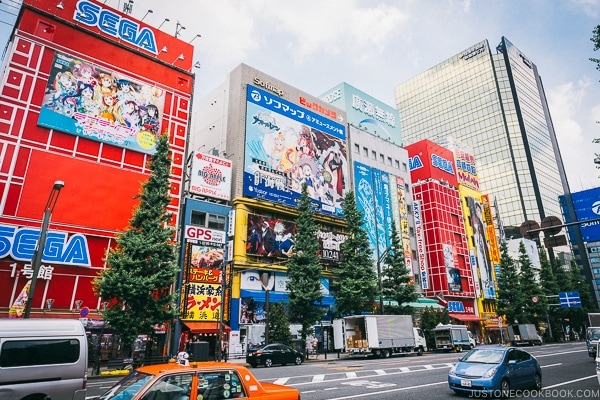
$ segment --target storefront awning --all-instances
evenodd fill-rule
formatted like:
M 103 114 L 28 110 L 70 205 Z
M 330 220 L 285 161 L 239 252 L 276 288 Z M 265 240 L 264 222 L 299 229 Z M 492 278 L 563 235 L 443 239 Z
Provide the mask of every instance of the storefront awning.
M 421 298 L 420 298 L 413 302 L 402 303 L 402 306 L 409 306 L 414 308 L 417 309 L 432 308 L 433 310 L 440 311 L 446 309 L 446 307 L 439 304 L 436 300 Z
M 458 319 L 458 320 L 466 322 L 471 321 L 483 321 L 484 319 L 474 315 L 468 314 L 455 314 L 451 313 L 448 315 L 452 318 Z
M 213 321 L 208 322 L 204 321 L 203 322 L 197 321 L 183 321 L 184 325 L 189 328 L 190 332 L 195 334 L 204 333 L 219 333 L 219 322 Z M 223 323 L 223 332 L 228 332 L 232 329 L 227 325 Z

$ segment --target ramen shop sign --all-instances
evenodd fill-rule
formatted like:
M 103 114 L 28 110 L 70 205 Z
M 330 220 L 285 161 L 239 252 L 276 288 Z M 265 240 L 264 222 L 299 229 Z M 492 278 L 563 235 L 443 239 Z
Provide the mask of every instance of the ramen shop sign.
M 142 27 L 137 23 L 109 9 L 103 9 L 101 6 L 86 0 L 81 0 L 77 3 L 73 19 L 88 26 L 96 27 L 104 33 L 117 38 L 154 54 L 157 54 L 157 49 L 156 40 L 153 31 L 146 27 Z

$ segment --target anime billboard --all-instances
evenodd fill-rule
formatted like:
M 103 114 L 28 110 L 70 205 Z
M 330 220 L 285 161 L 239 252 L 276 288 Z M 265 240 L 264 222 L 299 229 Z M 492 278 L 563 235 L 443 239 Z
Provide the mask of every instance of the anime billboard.
M 156 139 L 160 133 L 161 123 L 160 110 L 163 110 L 165 98 L 163 90 L 150 85 L 137 82 L 127 77 L 64 53 L 56 52 L 53 61 L 38 121 L 39 125 L 101 142 L 149 154 L 155 153 Z
M 246 253 L 250 255 L 254 255 L 270 257 L 278 257 L 287 258 L 291 256 L 294 246 L 296 231 L 296 224 L 280 219 L 272 219 L 261 215 L 249 214 L 248 219 L 248 234 L 246 244 Z
M 342 201 L 347 190 L 348 176 L 347 155 L 345 126 L 251 85 L 247 86 L 246 142 L 243 195 L 296 207 L 303 185 L 307 185 L 308 193 L 314 204 L 316 211 L 342 217 Z
M 357 208 L 363 215 L 363 228 L 368 238 L 370 247 L 374 252 L 377 247 L 378 230 L 377 219 L 377 213 L 375 209 L 375 191 L 373 183 L 371 167 L 354 161 L 354 170 L 355 192 Z
M 479 200 L 472 197 L 466 197 L 466 201 L 470 213 L 471 225 L 473 229 L 475 248 L 475 253 L 481 280 L 484 298 L 489 299 L 495 299 L 496 297 L 492 269 L 492 265 L 489 245 L 486 237 L 487 229 L 485 221 L 483 217 L 483 207 Z

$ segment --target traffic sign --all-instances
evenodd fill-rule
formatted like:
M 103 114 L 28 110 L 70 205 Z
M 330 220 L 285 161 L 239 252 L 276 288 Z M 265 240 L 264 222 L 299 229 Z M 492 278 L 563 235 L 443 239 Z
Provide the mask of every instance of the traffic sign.
M 561 308 L 581 308 L 582 306 L 580 297 L 579 292 L 559 292 L 558 295 L 560 302 Z
M 531 299 L 534 304 L 537 304 L 539 300 L 538 296 L 533 296 L 532 299 Z

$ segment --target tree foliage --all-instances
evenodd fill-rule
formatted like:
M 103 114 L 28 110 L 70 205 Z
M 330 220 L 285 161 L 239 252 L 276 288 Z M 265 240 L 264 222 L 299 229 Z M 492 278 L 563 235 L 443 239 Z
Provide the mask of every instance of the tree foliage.
M 424 333 L 426 339 L 427 347 L 430 349 L 435 349 L 435 345 L 434 334 L 433 329 L 439 324 L 449 324 L 450 320 L 447 308 L 441 312 L 437 312 L 431 307 L 427 307 L 422 311 L 420 322 L 420 326 Z
M 518 316 L 522 307 L 524 302 L 520 292 L 519 283 L 519 277 L 515 263 L 508 253 L 508 248 L 507 243 L 503 241 L 500 245 L 500 252 L 501 256 L 500 265 L 500 276 L 497 277 L 498 281 L 498 292 L 497 313 L 504 316 L 507 324 L 512 324 Z
M 152 333 L 153 325 L 171 321 L 175 316 L 175 310 L 173 306 L 175 295 L 170 291 L 178 270 L 174 240 L 174 230 L 167 225 L 172 216 L 167 211 L 170 187 L 169 178 L 171 164 L 168 145 L 168 135 L 164 134 L 158 140 L 155 153 L 149 162 L 150 177 L 142 186 L 139 205 L 135 211 L 127 229 L 116 238 L 116 247 L 110 250 L 106 258 L 106 262 L 109 268 L 102 271 L 94 281 L 95 293 L 108 303 L 108 307 L 103 313 L 104 318 L 121 338 L 125 350 L 129 348 L 138 335 Z
M 526 251 L 525 245 L 522 240 L 519 245 L 519 293 L 522 297 L 522 308 L 517 311 L 516 319 L 521 323 L 531 323 L 537 326 L 541 321 L 545 320 L 547 309 L 547 303 L 545 295 L 541 286 L 537 279 L 529 256 Z
M 600 50 L 600 25 L 598 25 L 594 28 L 593 33 L 593 35 L 590 40 L 594 43 L 594 47 L 593 50 L 595 51 Z M 591 61 L 597 64 L 596 69 L 600 70 L 600 59 L 598 58 L 590 58 L 590 62 Z
M 287 266 L 288 279 L 287 286 L 289 293 L 289 308 L 291 321 L 301 324 L 302 346 L 306 348 L 306 336 L 313 332 L 313 327 L 325 314 L 325 309 L 319 305 L 323 297 L 320 280 L 322 272 L 322 268 L 318 254 L 318 247 L 317 232 L 318 226 L 314 218 L 310 198 L 307 191 L 307 185 L 303 184 L 298 207 L 298 217 L 296 221 L 297 230 L 295 246 L 295 250 L 289 259 Z
M 394 249 L 389 251 L 385 258 L 384 264 L 382 267 L 382 295 L 384 299 L 396 300 L 398 306 L 386 306 L 386 312 L 402 315 L 407 314 L 412 314 L 412 307 L 408 306 L 403 306 L 403 304 L 417 300 L 418 295 L 415 289 L 415 285 L 410 283 L 411 279 L 411 271 L 406 267 L 402 243 L 398 234 L 395 223 L 392 225 L 391 240 L 391 247 Z
M 334 270 L 338 277 L 333 286 L 336 292 L 337 312 L 340 316 L 355 314 L 360 314 L 366 311 L 371 311 L 374 298 L 378 291 L 376 275 L 373 266 L 372 254 L 367 235 L 362 227 L 363 223 L 363 215 L 357 207 L 353 191 L 348 191 L 344 198 L 343 214 L 348 228 L 348 237 L 341 246 L 341 260 L 338 266 Z
M 269 315 L 267 328 L 269 333 L 269 341 L 272 343 L 281 343 L 289 345 L 291 344 L 291 338 L 290 323 L 286 307 L 283 303 L 271 303 L 269 307 Z

